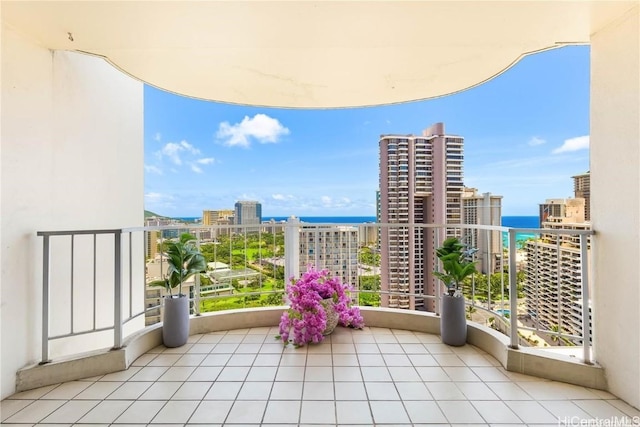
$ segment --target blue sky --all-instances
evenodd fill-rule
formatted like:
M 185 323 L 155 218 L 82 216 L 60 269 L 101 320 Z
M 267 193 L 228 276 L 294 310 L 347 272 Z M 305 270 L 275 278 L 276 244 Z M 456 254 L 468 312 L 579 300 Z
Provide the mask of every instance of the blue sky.
M 589 46 L 572 46 L 528 56 L 499 76 L 480 86 L 452 95 L 430 100 L 389 106 L 330 110 L 301 110 L 238 106 L 184 98 L 145 85 L 145 209 L 167 216 L 201 216 L 203 209 L 231 209 L 237 200 L 259 200 L 262 204 L 263 216 L 375 216 L 375 193 L 378 187 L 378 142 L 381 134 L 419 134 L 434 122 L 445 122 L 446 133 L 464 136 L 465 140 L 464 180 L 466 186 L 503 196 L 503 215 L 537 215 L 538 204 L 549 198 L 571 197 L 573 193 L 573 175 L 589 170 Z

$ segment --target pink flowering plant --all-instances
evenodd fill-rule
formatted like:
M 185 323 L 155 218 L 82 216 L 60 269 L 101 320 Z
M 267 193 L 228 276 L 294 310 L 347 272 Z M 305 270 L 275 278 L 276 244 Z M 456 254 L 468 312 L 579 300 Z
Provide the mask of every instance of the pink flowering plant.
M 343 326 L 361 329 L 365 326 L 358 307 L 352 307 L 350 293 L 352 288 L 349 284 L 344 284 L 336 277 L 331 277 L 327 269 L 319 271 L 310 266 L 300 279 L 296 280 L 292 277 L 286 290 L 290 306 L 288 310 L 283 313 L 280 320 L 279 329 L 280 334 L 276 338 L 282 340 L 286 346 L 290 341 L 297 347 L 310 343 L 320 343 L 324 338 L 323 334 L 327 326 L 327 313 L 321 301 L 325 299 L 332 299 L 338 318 L 338 323 Z

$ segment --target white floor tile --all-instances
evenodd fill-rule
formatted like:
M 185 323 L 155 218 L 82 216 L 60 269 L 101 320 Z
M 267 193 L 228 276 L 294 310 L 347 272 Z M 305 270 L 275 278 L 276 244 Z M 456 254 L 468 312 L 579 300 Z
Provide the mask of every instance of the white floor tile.
M 416 400 L 422 401 L 429 400 L 433 400 L 433 397 L 429 391 L 424 383 L 420 382 L 400 382 L 394 384 L 400 397 L 403 401 Z
M 209 424 L 218 423 L 223 424 L 234 402 L 231 400 L 224 400 L 222 401 L 202 401 L 189 420 L 189 423 L 196 424 Z
M 116 372 L 104 375 L 98 382 L 121 381 L 127 381 L 140 371 L 142 368 L 138 366 L 132 366 L 125 370 Z
M 505 375 L 496 367 L 472 367 L 473 372 L 483 381 L 487 382 L 510 381 L 510 379 Z
M 383 358 L 381 354 L 359 354 L 358 359 L 361 367 L 365 367 L 372 366 L 376 367 L 385 366 Z
M 538 402 L 553 415 L 559 419 L 570 419 L 575 417 L 579 419 L 588 419 L 592 417 L 571 401 L 564 400 L 556 401 L 551 401 L 547 400 Z
M 458 388 L 453 382 L 426 382 L 425 384 L 428 389 L 433 397 L 436 401 L 441 400 L 466 400 L 466 396 Z
M 450 377 L 449 377 L 442 367 L 424 367 L 415 367 L 421 379 L 426 382 L 430 382 L 451 381 Z
M 455 382 L 456 385 L 462 392 L 468 400 L 500 400 L 485 383 L 479 382 Z
M 472 404 L 486 422 L 491 423 L 520 423 L 521 421 L 518 417 L 504 402 L 498 401 L 484 401 L 473 401 Z
M 391 354 L 404 354 L 404 351 L 401 345 L 396 343 L 378 343 L 378 346 L 382 354 L 388 355 Z
M 392 423 L 405 424 L 411 423 L 409 417 L 401 401 L 380 401 L 371 404 L 370 406 L 373 414 L 374 423 L 379 424 L 388 424 Z
M 127 381 L 155 381 L 163 375 L 169 368 L 167 367 L 162 367 L 144 366 Z
M 334 424 L 336 423 L 335 406 L 335 402 L 331 401 L 303 401 L 302 403 L 300 419 L 300 423 L 321 423 Z
M 221 354 L 209 354 L 205 356 L 200 365 L 201 366 L 225 366 L 230 359 L 232 354 L 219 353 Z
M 456 366 L 452 367 L 450 366 L 448 367 L 444 367 L 442 368 L 451 380 L 456 382 L 469 381 L 480 381 L 480 380 L 469 367 L 460 367 Z
M 215 346 L 215 344 L 209 343 L 203 343 L 199 342 L 193 345 L 192 345 L 188 352 L 188 354 L 207 354 L 211 352 Z
M 435 401 L 405 401 L 404 405 L 411 421 L 414 423 L 446 423 L 447 420 Z
M 138 424 L 145 423 L 149 423 L 163 407 L 166 402 L 158 400 L 156 401 L 136 401 L 130 406 L 114 421 L 119 424 L 124 423 Z
M 203 400 L 209 390 L 213 384 L 213 382 L 185 382 L 180 384 L 180 386 L 176 392 L 172 395 L 171 400 Z
M 304 381 L 328 381 L 333 382 L 333 369 L 330 367 L 324 367 L 312 366 L 310 367 L 306 367 L 305 372 Z
M 303 400 L 335 400 L 334 389 L 334 382 L 313 382 L 305 381 L 303 388 Z
M 400 396 L 396 390 L 394 384 L 391 382 L 364 382 L 367 393 L 368 398 L 371 402 L 372 400 L 379 401 L 389 401 L 400 400 Z
M 433 357 L 438 363 L 438 365 L 443 366 L 467 366 L 457 354 L 434 354 Z
M 234 353 L 227 363 L 227 366 L 238 366 L 251 367 L 256 357 L 256 354 L 244 354 Z
M 276 381 L 303 381 L 304 379 L 305 368 L 302 366 L 281 366 L 278 370 L 276 377 Z
M 106 398 L 109 400 L 134 400 L 139 398 L 153 383 L 149 381 L 144 382 L 125 382 L 117 389 Z
M 83 417 L 79 421 L 79 423 L 112 423 L 134 402 L 123 400 L 116 400 L 114 401 L 102 401 L 97 405 Z
M 219 377 L 222 367 L 218 366 L 198 366 L 187 380 L 188 381 L 203 381 L 207 382 L 214 381 Z
M 194 367 L 174 367 L 169 368 L 157 381 L 163 382 L 166 381 L 185 381 L 189 378 L 196 368 Z
M 16 393 L 8 397 L 7 399 L 15 399 L 34 400 L 40 398 L 58 386 L 58 384 L 47 386 L 22 392 Z
M 281 356 L 280 354 L 258 354 L 254 361 L 253 366 L 278 366 L 280 362 Z
M 416 341 L 419 343 L 402 343 L 401 346 L 406 354 L 409 354 L 424 355 L 428 354 L 428 351 L 421 342 L 420 344 L 419 341 L 416 336 Z
M 520 387 L 517 384 L 509 382 L 490 382 L 485 384 L 502 400 L 532 400 L 532 397 L 529 395 Z
M 61 406 L 48 416 L 41 421 L 44 423 L 53 423 L 57 424 L 64 423 L 75 423 L 88 412 L 101 402 L 97 400 L 71 400 Z
M 243 383 L 239 382 L 219 382 L 215 381 L 211 386 L 204 399 L 207 400 L 235 400 L 241 387 Z
M 38 400 L 24 407 L 11 416 L 6 419 L 6 423 L 36 423 L 48 416 L 64 404 L 67 402 L 64 400 Z M 3 413 L 2 415 L 3 419 L 5 416 Z
M 356 425 L 360 424 L 365 425 L 372 425 L 373 421 L 369 403 L 365 401 L 337 401 L 336 406 L 337 424 L 342 426 L 345 425 Z
M 73 398 L 92 384 L 93 383 L 88 382 L 78 381 L 74 381 L 70 382 L 64 383 L 54 388 L 49 392 L 44 395 L 41 399 L 52 399 L 56 400 L 65 399 L 71 399 Z
M 284 400 L 280 401 L 275 401 L 273 400 L 268 402 L 264 416 L 264 423 L 273 424 L 277 423 L 297 425 L 299 419 L 301 402 L 297 401 L 288 401 Z
M 236 400 L 268 400 L 271 390 L 273 382 L 245 382 L 241 388 Z
M 385 367 L 365 367 L 361 367 L 361 371 L 364 381 L 384 381 L 388 382 L 392 381 L 392 379 L 387 368 Z
M 4 421 L 27 406 L 34 402 L 33 400 L 28 400 L 24 399 L 22 400 L 3 400 L 0 404 L 0 421 Z
M 300 366 L 305 366 L 306 362 L 307 354 L 283 354 L 281 358 L 279 363 L 281 367 Z
M 333 353 L 333 366 L 339 366 L 358 367 L 359 365 L 358 356 L 355 354 L 337 354 Z
M 161 423 L 165 424 L 186 423 L 200 403 L 200 401 L 168 401 L 156 415 L 152 420 L 151 423 L 156 424 Z
M 169 367 L 174 365 L 180 358 L 182 354 L 166 354 L 164 353 L 159 355 L 149 362 L 146 366 L 160 366 Z
M 233 424 L 244 423 L 249 424 L 254 423 L 261 424 L 267 401 L 235 401 L 227 417 L 226 423 Z
M 246 381 L 274 381 L 277 371 L 277 366 L 253 366 L 250 370 L 247 376 Z
M 169 400 L 173 396 L 183 383 L 184 382 L 156 382 L 151 385 L 139 398 L 139 400 Z
M 397 383 L 398 382 L 414 382 L 421 381 L 421 379 L 416 370 L 416 369 L 410 366 L 390 366 L 387 368 L 390 374 L 393 381 Z
M 506 401 L 507 406 L 524 422 L 530 424 L 539 424 L 544 423 L 557 424 L 558 419 L 554 416 L 537 402 L 533 401 Z
M 361 372 L 359 367 L 355 367 L 335 366 L 333 369 L 333 377 L 335 382 L 360 381 L 362 381 L 362 377 Z
M 302 398 L 303 382 L 301 381 L 287 381 L 285 382 L 274 382 L 271 393 L 270 398 L 272 400 L 299 400 Z
M 485 422 L 482 417 L 469 401 L 442 401 L 438 400 L 437 403 L 443 413 L 449 422 L 453 424 L 463 424 L 481 423 Z
M 380 349 L 378 348 L 377 344 L 373 343 L 364 343 L 358 342 L 355 344 L 356 352 L 356 353 L 361 354 L 378 354 L 380 353 Z
M 234 353 L 237 348 L 238 348 L 239 344 L 223 343 L 219 343 L 214 346 L 214 347 L 211 353 Z
M 435 367 L 439 366 L 437 361 L 434 355 L 426 354 L 409 354 L 408 356 L 413 366 L 417 367 L 420 366 L 431 367 Z
M 616 418 L 621 419 L 627 415 L 619 409 L 612 405 L 608 401 L 602 400 L 577 400 L 572 403 L 574 403 L 594 418 L 609 419 Z
M 333 366 L 333 362 L 331 354 L 308 354 L 306 361 L 306 366 L 329 366 L 329 367 Z
M 392 366 L 404 367 L 412 365 L 409 358 L 404 354 L 383 354 L 383 358 L 385 362 L 386 366 Z
M 105 399 L 108 396 L 123 384 L 123 382 L 117 382 L 97 382 L 92 384 L 73 399 L 101 400 Z
M 341 382 L 339 383 L 334 383 L 335 397 L 337 401 L 350 400 L 367 400 L 367 396 L 365 387 L 363 382 Z

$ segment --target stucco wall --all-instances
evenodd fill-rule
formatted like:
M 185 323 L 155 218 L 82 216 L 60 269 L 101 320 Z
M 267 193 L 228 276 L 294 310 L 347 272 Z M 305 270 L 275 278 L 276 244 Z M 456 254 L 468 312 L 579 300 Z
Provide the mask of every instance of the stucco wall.
M 143 225 L 143 85 L 118 71 L 102 59 L 71 52 L 52 52 L 2 26 L 1 168 L 1 343 L 1 398 L 14 392 L 16 370 L 40 359 L 41 242 L 36 236 L 36 231 L 110 228 Z
M 640 407 L 640 279 L 638 273 L 640 254 L 640 47 L 639 8 L 632 11 L 592 36 L 591 67 L 591 218 L 596 234 L 594 241 L 594 280 L 593 287 L 595 349 L 597 360 L 605 367 L 610 391 L 636 407 Z

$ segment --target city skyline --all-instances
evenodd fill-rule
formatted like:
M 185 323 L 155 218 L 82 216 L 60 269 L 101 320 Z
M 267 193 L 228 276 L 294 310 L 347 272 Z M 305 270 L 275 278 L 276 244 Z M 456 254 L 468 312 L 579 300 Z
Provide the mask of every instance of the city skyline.
M 589 170 L 589 46 L 572 46 L 528 56 L 499 76 L 481 85 L 456 94 L 431 100 L 378 107 L 325 110 L 297 110 L 239 106 L 186 98 L 145 86 L 145 209 L 167 216 L 180 217 L 201 216 L 203 210 L 230 208 L 239 200 L 257 200 L 263 205 L 263 216 L 375 216 L 375 194 L 378 189 L 379 153 L 378 142 L 382 134 L 419 134 L 432 123 L 444 121 L 448 134 L 462 136 L 465 140 L 465 186 L 503 195 L 503 215 L 538 215 L 538 205 L 547 199 L 569 197 L 572 193 L 570 177 Z

